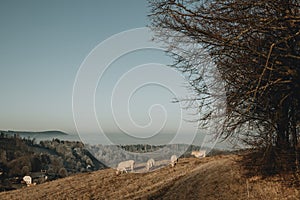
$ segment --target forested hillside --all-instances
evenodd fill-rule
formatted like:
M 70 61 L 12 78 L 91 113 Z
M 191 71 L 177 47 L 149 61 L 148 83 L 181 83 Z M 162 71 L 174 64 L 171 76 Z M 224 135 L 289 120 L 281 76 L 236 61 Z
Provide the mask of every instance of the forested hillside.
M 89 151 L 86 150 L 81 142 L 77 142 L 61 141 L 57 139 L 50 141 L 43 141 L 37 144 L 34 139 L 20 138 L 18 135 L 10 136 L 1 133 L 0 138 L 0 168 L 1 172 L 0 179 L 0 191 L 15 189 L 24 186 L 22 183 L 22 179 L 24 175 L 30 175 L 34 177 L 33 181 L 36 183 L 41 183 L 47 181 L 43 178 L 47 176 L 47 180 L 50 180 L 68 176 L 68 175 L 76 173 L 92 171 L 105 168 L 105 166 L 92 156 Z

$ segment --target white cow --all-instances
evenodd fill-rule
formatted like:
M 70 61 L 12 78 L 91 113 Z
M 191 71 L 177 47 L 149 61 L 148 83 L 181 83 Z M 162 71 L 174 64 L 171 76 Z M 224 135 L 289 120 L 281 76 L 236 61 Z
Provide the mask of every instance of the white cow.
M 32 184 L 32 178 L 29 176 L 24 176 L 23 179 L 27 185 L 28 186 Z
M 125 169 L 127 168 L 121 167 L 119 168 L 117 168 L 116 174 L 118 175 L 120 173 L 125 173 L 129 172 Z
M 148 172 L 153 166 L 154 168 L 155 163 L 154 158 L 153 160 L 152 158 L 148 160 L 147 163 L 146 168 Z
M 191 155 L 193 155 L 198 158 L 206 157 L 206 151 L 204 150 L 200 150 L 202 151 L 192 151 Z
M 172 155 L 171 158 L 170 162 L 171 160 L 171 163 L 170 163 L 173 168 L 177 163 L 178 161 L 178 159 L 176 155 Z
M 117 167 L 117 168 L 116 174 L 118 175 L 119 173 L 126 172 L 126 174 L 128 169 L 130 169 L 132 172 L 134 169 L 134 165 L 135 161 L 133 160 L 129 160 L 121 162 L 120 162 Z

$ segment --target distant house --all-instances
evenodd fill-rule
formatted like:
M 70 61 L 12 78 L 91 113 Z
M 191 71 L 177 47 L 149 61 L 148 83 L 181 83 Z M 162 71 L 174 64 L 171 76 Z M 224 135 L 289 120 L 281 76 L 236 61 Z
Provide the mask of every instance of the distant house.
M 32 178 L 32 181 L 36 183 L 41 183 L 47 180 L 48 178 L 48 176 L 46 176 L 46 172 L 48 171 L 45 170 L 41 170 L 41 172 L 31 172 L 30 174 Z
M 43 172 L 31 172 L 30 174 L 32 178 L 32 179 L 37 178 L 44 177 L 45 175 L 45 173 Z

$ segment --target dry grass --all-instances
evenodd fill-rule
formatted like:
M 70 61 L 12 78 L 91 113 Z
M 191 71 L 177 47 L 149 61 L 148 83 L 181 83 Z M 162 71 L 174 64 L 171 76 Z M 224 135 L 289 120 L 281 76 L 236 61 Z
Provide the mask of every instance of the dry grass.
M 279 177 L 274 177 L 263 179 L 259 176 L 249 177 L 244 176 L 244 169 L 240 166 L 240 162 L 241 157 L 233 155 L 221 156 L 208 157 L 203 159 L 189 158 L 181 159 L 175 168 L 166 167 L 147 173 L 129 173 L 116 176 L 113 169 L 103 170 L 69 177 L 28 188 L 8 192 L 0 193 L 0 199 L 103 199 L 266 199 L 300 199 L 299 189 L 292 187 L 287 187 Z

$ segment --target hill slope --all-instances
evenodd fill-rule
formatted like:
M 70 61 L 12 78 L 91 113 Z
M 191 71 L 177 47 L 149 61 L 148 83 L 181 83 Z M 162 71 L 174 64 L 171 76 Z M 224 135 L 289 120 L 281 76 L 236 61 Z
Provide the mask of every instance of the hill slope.
M 77 175 L 35 186 L 8 192 L 0 193 L 0 199 L 21 199 L 21 194 L 23 199 L 122 199 L 299 199 L 300 195 L 298 189 L 285 187 L 281 182 L 273 178 L 263 180 L 258 177 L 248 179 L 243 176 L 243 171 L 238 162 L 239 156 L 232 155 L 228 156 L 220 156 L 208 157 L 203 159 L 189 158 L 181 159 L 175 168 L 167 167 L 148 173 L 129 173 L 116 176 L 113 169 L 102 170 L 94 172 Z

